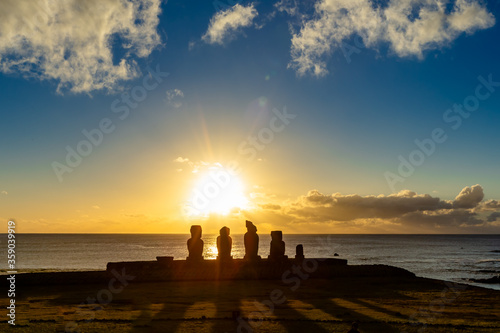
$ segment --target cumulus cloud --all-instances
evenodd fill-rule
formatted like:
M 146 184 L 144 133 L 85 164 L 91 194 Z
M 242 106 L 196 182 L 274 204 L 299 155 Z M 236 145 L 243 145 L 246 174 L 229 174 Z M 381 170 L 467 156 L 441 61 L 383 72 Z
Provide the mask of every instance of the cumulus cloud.
M 457 0 L 451 9 L 447 8 L 447 2 L 442 0 L 392 0 L 384 7 L 371 0 L 319 0 L 316 4 L 313 18 L 304 20 L 300 30 L 293 34 L 291 50 L 292 59 L 289 66 L 295 69 L 300 76 L 309 73 L 316 76 L 322 76 L 327 74 L 326 58 L 336 49 L 341 47 L 343 41 L 354 35 L 360 35 L 366 47 L 376 48 L 380 43 L 387 42 L 395 54 L 401 57 L 414 56 L 422 59 L 424 51 L 441 47 L 451 42 L 463 33 L 472 33 L 477 30 L 489 28 L 495 24 L 495 18 L 486 8 L 477 1 L 469 0 Z
M 485 210 L 500 210 L 500 201 L 496 200 L 487 200 L 481 204 L 481 208 Z
M 344 195 L 337 193 L 330 195 L 326 195 L 321 193 L 316 190 L 312 190 L 291 204 L 287 210 L 288 214 L 315 219 L 317 221 L 346 221 L 364 218 L 395 218 L 411 212 L 422 211 L 432 211 L 443 209 L 451 208 L 451 204 L 436 197 L 433 197 L 427 194 L 419 194 L 407 190 L 387 196 L 382 195 L 376 196 Z
M 161 41 L 156 29 L 159 21 L 160 7 L 161 0 L 139 0 L 135 1 L 117 0 L 51 0 L 26 2 L 13 0 L 0 1 L 0 71 L 4 73 L 15 73 L 42 80 L 53 80 L 58 83 L 57 91 L 60 93 L 66 90 L 76 93 L 87 93 L 97 90 L 115 90 L 120 81 L 133 79 L 139 75 L 136 59 L 148 56 Z
M 345 195 L 339 193 L 329 194 L 324 194 L 316 190 L 311 190 L 305 195 L 279 205 L 274 202 L 261 203 L 259 206 L 263 212 L 271 212 L 295 224 L 306 224 L 329 223 L 341 227 L 353 226 L 360 227 L 360 226 L 389 228 L 393 232 L 408 230 L 423 230 L 427 232 L 441 228 L 464 228 L 492 226 L 499 217 L 500 212 L 490 212 L 496 209 L 497 201 L 493 200 L 482 202 L 484 196 L 483 188 L 479 185 L 463 188 L 454 200 L 445 200 L 426 194 L 420 194 L 407 190 L 392 195 L 373 195 L 363 196 L 355 194 Z
M 483 188 L 479 185 L 475 185 L 471 187 L 465 187 L 459 194 L 455 199 L 452 205 L 457 208 L 474 208 L 482 201 L 484 197 Z
M 484 225 L 484 221 L 479 217 L 477 213 L 471 210 L 461 209 L 441 209 L 443 210 L 417 211 L 402 215 L 395 218 L 392 221 L 401 225 L 408 226 L 430 226 L 435 228 L 452 227 L 463 227 Z
M 202 40 L 210 44 L 218 44 L 222 45 L 227 42 L 235 38 L 236 35 L 241 29 L 252 25 L 253 19 L 259 14 L 255 8 L 253 3 L 246 6 L 241 6 L 239 3 L 223 11 L 218 12 L 211 18 L 208 29 L 202 37 Z

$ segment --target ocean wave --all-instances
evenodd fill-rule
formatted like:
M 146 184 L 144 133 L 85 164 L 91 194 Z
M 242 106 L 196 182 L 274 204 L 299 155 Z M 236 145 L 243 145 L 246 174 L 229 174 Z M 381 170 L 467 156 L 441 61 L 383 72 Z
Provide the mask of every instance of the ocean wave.
M 494 262 L 500 262 L 500 259 L 483 259 L 478 261 L 477 262 L 477 263 L 481 263 Z
M 478 273 L 500 273 L 500 270 L 484 269 L 480 269 L 482 270 L 477 270 Z
M 464 269 L 464 267 L 455 268 L 453 267 L 446 267 L 448 268 L 444 267 L 446 268 L 441 268 L 441 269 L 446 271 L 449 272 L 463 272 L 468 270 Z

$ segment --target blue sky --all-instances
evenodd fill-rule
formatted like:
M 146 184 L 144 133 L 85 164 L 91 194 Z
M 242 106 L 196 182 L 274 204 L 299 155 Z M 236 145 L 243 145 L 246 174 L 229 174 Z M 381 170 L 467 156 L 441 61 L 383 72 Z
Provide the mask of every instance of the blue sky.
M 481 92 L 489 94 L 455 131 L 442 115 L 474 94 L 482 78 L 500 83 L 498 31 L 499 4 L 495 1 L 418 1 L 406 6 L 404 2 L 319 0 L 305 4 L 292 1 L 266 2 L 238 1 L 219 7 L 208 1 L 141 1 L 138 7 L 108 0 L 99 8 L 65 5 L 37 8 L 12 8 L 0 15 L 0 95 L 3 102 L 0 111 L 4 124 L 0 142 L 0 205 L 3 219 L 14 218 L 25 222 L 27 232 L 141 232 L 127 219 L 142 216 L 150 232 L 183 232 L 187 223 L 221 221 L 214 211 L 187 218 L 180 213 L 196 186 L 197 171 L 226 165 L 235 159 L 241 168 L 238 177 L 246 186 L 242 194 L 251 204 L 245 207 L 228 203 L 231 213 L 223 217 L 228 225 L 249 217 L 266 220 L 266 227 L 301 232 L 311 230 L 317 232 L 499 232 L 500 222 L 492 215 L 500 209 L 499 146 L 500 88 L 481 88 Z M 400 214 L 368 213 L 355 216 L 340 214 L 339 197 L 353 199 L 352 194 L 359 196 L 357 209 L 363 210 L 372 196 L 382 196 L 388 201 L 377 204 L 398 207 L 392 200 L 400 199 L 416 207 Z M 273 109 L 295 115 L 252 160 L 238 149 L 251 136 L 256 136 L 277 116 Z M 400 156 L 407 160 L 417 148 L 415 141 L 429 139 L 436 128 L 441 128 L 448 140 L 435 144 L 435 149 L 408 177 L 399 173 Z M 113 128 L 75 167 L 68 166 L 66 146 L 76 150 L 79 143 L 86 139 L 81 130 L 93 131 L 106 118 Z M 123 120 L 112 104 L 123 106 L 122 96 L 135 90 L 148 94 Z M 437 206 L 423 208 L 415 202 L 427 194 Z M 54 168 L 55 161 L 73 171 L 58 173 Z M 458 204 L 460 191 L 474 204 Z M 150 73 L 158 70 L 167 74 L 158 81 Z M 317 190 L 326 206 L 314 205 Z M 157 83 L 152 90 L 144 90 L 144 81 Z M 67 7 L 59 21 L 48 19 Z M 432 222 L 418 224 L 418 213 Z M 387 181 L 388 173 L 400 179 L 392 183 Z

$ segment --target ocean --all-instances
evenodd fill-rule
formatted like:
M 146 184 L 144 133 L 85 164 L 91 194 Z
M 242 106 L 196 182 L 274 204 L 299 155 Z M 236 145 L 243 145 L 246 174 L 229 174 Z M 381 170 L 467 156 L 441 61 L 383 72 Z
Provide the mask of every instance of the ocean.
M 303 244 L 305 256 L 311 258 L 333 258 L 335 253 L 339 254 L 338 258 L 347 259 L 349 264 L 385 264 L 407 269 L 419 276 L 457 282 L 462 282 L 500 290 L 500 285 L 479 284 L 470 282 L 470 278 L 488 278 L 500 274 L 500 235 L 308 235 L 284 234 L 283 238 L 286 244 L 286 254 L 290 257 L 295 256 L 295 245 Z M 188 255 L 186 243 L 190 235 L 178 234 L 16 234 L 16 269 L 20 272 L 83 270 L 104 270 L 108 262 L 123 261 L 155 260 L 156 256 L 172 256 L 176 259 L 185 259 Z M 213 259 L 217 256 L 216 244 L 216 235 L 203 235 L 205 259 Z M 4 258 L 0 263 L 0 274 L 7 274 L 7 237 L 4 233 L 0 238 L 0 257 Z M 243 235 L 231 235 L 233 241 L 232 258 L 242 258 L 244 254 Z M 270 235 L 260 234 L 259 254 L 266 259 L 270 245 Z

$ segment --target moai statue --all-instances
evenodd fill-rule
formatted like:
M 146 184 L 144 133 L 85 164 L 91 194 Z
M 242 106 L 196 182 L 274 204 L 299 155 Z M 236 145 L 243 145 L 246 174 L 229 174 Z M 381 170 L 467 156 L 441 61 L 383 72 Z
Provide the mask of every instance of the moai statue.
M 295 259 L 301 261 L 304 259 L 303 246 L 302 244 L 298 244 L 296 247 L 296 252 Z
M 194 261 L 199 261 L 203 260 L 203 255 L 202 257 L 204 243 L 201 237 L 202 233 L 202 229 L 200 225 L 192 225 L 190 230 L 191 234 L 191 238 L 187 240 L 187 245 L 189 253 L 187 260 Z
M 232 240 L 230 236 L 229 237 L 230 232 L 229 228 L 224 226 L 220 230 L 220 236 L 217 237 L 217 243 L 218 255 L 217 259 L 224 260 L 232 259 L 231 252 L 232 244 Z
M 284 255 L 285 251 L 285 243 L 282 239 L 282 231 L 271 231 L 271 234 L 272 240 L 270 244 L 270 254 L 268 258 L 271 260 L 280 260 L 288 258 L 288 257 Z
M 247 220 L 246 223 L 247 232 L 245 233 L 244 238 L 245 254 L 244 259 L 249 260 L 257 260 L 262 258 L 258 255 L 259 237 L 257 234 L 257 228 L 252 222 Z

